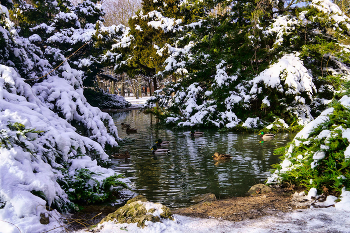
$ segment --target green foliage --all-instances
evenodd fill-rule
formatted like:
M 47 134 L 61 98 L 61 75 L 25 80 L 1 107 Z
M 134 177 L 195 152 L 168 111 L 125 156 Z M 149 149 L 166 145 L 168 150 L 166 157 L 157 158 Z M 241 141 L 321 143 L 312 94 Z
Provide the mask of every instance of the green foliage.
M 127 185 L 119 180 L 117 179 L 122 178 L 122 175 L 116 175 L 108 177 L 100 181 L 96 178 L 100 175 L 93 172 L 87 169 L 78 169 L 72 177 L 66 171 L 64 178 L 61 180 L 59 180 L 61 187 L 65 190 L 68 195 L 70 201 L 79 204 L 87 204 L 100 203 L 112 200 L 116 192 L 121 188 L 127 188 Z
M 39 131 L 34 129 L 28 128 L 30 129 L 26 129 L 24 125 L 18 122 L 14 122 L 16 123 L 9 123 L 8 126 L 9 130 L 3 129 L 0 130 L 0 148 L 3 147 L 9 149 L 13 147 L 15 145 L 22 147 L 24 150 L 29 152 L 33 154 L 28 147 L 25 142 L 27 140 L 35 140 L 27 136 L 29 132 L 30 133 L 39 134 L 45 132 L 43 131 Z
M 297 186 L 309 189 L 314 187 L 318 190 L 327 194 L 339 195 L 344 186 L 349 188 L 350 170 L 350 162 L 349 158 L 345 158 L 344 152 L 350 146 L 349 139 L 344 137 L 343 130 L 350 128 L 350 110 L 339 103 L 335 103 L 331 106 L 335 109 L 329 116 L 330 119 L 316 126 L 309 135 L 308 139 L 296 139 L 300 143 L 297 147 L 295 142 L 291 145 L 293 149 L 291 153 L 288 153 L 285 148 L 279 148 L 274 154 L 284 154 L 281 158 L 282 161 L 286 159 L 293 163 L 289 170 L 279 174 L 283 183 L 293 184 Z M 276 171 L 282 168 L 280 165 L 275 165 Z M 322 132 L 329 136 L 318 137 Z
M 70 7 L 72 6 L 71 2 L 67 0 L 56 1 L 44 0 L 40 0 L 36 1 L 30 2 L 30 4 L 25 1 L 17 1 L 18 3 L 14 5 L 14 9 L 10 11 L 11 16 L 17 24 L 21 27 L 20 34 L 26 36 L 30 36 L 32 33 L 29 27 L 43 23 L 47 23 L 51 21 L 54 17 L 57 14 L 61 11 L 68 12 Z
M 95 0 L 91 0 L 93 1 L 84 1 L 78 4 L 76 10 L 75 8 L 75 13 L 78 15 L 80 23 L 81 23 L 84 28 L 86 24 L 90 23 L 94 24 L 98 21 L 103 21 L 103 17 L 105 13 L 104 13 L 102 9 L 95 4 L 99 1 Z
M 104 67 L 115 66 L 115 54 L 108 53 L 115 42 L 122 32 L 121 27 L 113 28 L 115 31 L 108 29 L 102 27 L 104 12 L 97 4 L 97 0 L 87 1 L 83 1 L 75 6 L 68 0 L 61 0 L 57 1 L 47 0 L 41 0 L 37 1 L 19 1 L 11 11 L 11 19 L 22 29 L 18 30 L 20 36 L 29 37 L 36 34 L 41 38 L 31 43 L 39 47 L 50 64 L 50 70 L 58 65 L 69 57 L 69 65 L 73 68 L 83 71 L 83 85 L 93 87 L 96 75 L 102 73 Z M 87 31 L 93 29 L 95 26 L 96 32 L 89 41 L 89 36 L 83 35 Z M 36 72 L 37 78 L 46 75 L 48 71 L 41 75 L 42 68 Z M 60 73 L 64 73 L 66 69 L 61 66 L 57 69 Z M 82 65 L 82 59 L 89 62 L 84 63 L 89 65 Z M 68 13 L 72 15 L 60 14 L 62 13 Z M 77 82 L 75 86 L 82 84 Z M 82 36 L 77 36 L 80 32 Z M 33 75 L 23 75 L 24 77 Z M 14 58 L 9 59 L 13 62 Z M 37 59 L 36 56 L 33 60 Z M 60 39 L 54 39 L 60 37 Z
M 129 188 L 128 187 L 125 183 L 118 180 L 120 178 L 124 178 L 122 174 L 118 175 L 111 176 L 103 180 L 102 185 L 103 190 L 107 191 L 112 189 L 113 187 L 117 188 L 115 187 L 121 188 L 121 187 L 125 188 Z
M 43 191 L 32 190 L 31 193 L 36 196 L 39 197 L 44 200 L 48 200 L 47 199 Z
M 179 26 L 200 18 L 205 15 L 209 9 L 202 7 L 213 1 L 207 1 L 204 4 L 202 1 L 192 0 L 182 4 L 182 0 L 176 0 L 156 1 L 148 0 L 142 2 L 142 10 L 136 13 L 136 16 L 129 19 L 130 34 L 131 40 L 128 48 L 119 48 L 118 50 L 123 56 L 123 65 L 118 64 L 117 73 L 127 72 L 130 77 L 133 78 L 140 74 L 151 77 L 154 85 L 154 89 L 157 90 L 158 81 L 164 77 L 156 74 L 164 70 L 164 63 L 170 53 L 168 49 L 170 45 L 174 44 L 177 39 L 182 36 L 182 30 Z M 155 21 L 164 25 L 158 27 L 152 26 L 150 22 Z M 158 17 L 168 18 L 165 21 L 174 20 L 173 26 Z M 168 24 L 165 28 L 164 24 Z

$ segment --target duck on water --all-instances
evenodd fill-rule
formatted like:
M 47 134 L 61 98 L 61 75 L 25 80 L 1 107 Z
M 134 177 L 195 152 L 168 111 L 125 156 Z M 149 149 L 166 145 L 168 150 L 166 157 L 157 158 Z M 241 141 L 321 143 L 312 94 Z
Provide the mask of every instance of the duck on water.
M 266 134 L 263 132 L 260 133 L 260 138 L 264 141 L 268 141 L 272 140 L 275 136 L 275 134 L 268 134 L 270 133 Z
M 191 130 L 191 137 L 199 137 L 203 136 L 204 132 L 202 132 Z
M 156 146 L 159 147 L 165 147 L 169 146 L 170 142 L 171 141 L 162 141 L 162 139 L 158 139 L 156 142 Z
M 214 160 L 227 160 L 231 158 L 231 155 L 227 154 L 220 154 L 217 152 L 215 152 L 213 156 L 212 156 Z
M 152 146 L 151 150 L 153 154 L 160 155 L 169 153 L 171 151 L 168 149 L 164 149 L 158 148 L 156 144 Z

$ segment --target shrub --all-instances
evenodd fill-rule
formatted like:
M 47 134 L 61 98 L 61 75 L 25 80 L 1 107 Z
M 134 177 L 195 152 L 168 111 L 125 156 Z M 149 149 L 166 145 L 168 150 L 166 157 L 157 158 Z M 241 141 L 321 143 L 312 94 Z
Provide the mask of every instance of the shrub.
M 291 144 L 287 147 L 276 150 L 274 154 L 283 154 L 282 158 L 282 164 L 276 166 L 274 179 L 269 179 L 268 183 L 279 180 L 283 183 L 287 183 L 302 187 L 309 189 L 314 188 L 321 191 L 326 194 L 330 194 L 339 195 L 343 187 L 350 188 L 350 156 L 349 151 L 350 129 L 350 110 L 339 102 L 333 104 L 333 111 L 327 116 L 322 116 L 328 118 L 320 124 L 310 124 L 314 128 L 307 134 L 307 130 L 299 133 Z M 302 138 L 303 135 L 307 135 L 307 137 Z M 279 174 L 276 180 L 276 175 Z

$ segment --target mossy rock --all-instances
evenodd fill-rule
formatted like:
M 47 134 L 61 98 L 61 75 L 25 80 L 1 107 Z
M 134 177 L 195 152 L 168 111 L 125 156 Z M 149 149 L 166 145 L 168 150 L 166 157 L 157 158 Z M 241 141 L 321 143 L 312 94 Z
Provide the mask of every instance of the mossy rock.
M 148 201 L 147 198 L 141 195 L 139 195 L 135 197 L 129 200 L 128 200 L 126 204 L 129 204 L 136 201 L 147 202 Z
M 274 190 L 268 186 L 264 184 L 257 184 L 253 186 L 249 189 L 248 194 L 251 195 L 256 195 L 266 193 L 272 192 Z
M 174 220 L 174 219 L 171 212 L 169 208 L 165 206 L 163 206 L 162 209 L 163 211 L 160 215 L 160 217 L 167 219 Z
M 104 222 L 111 221 L 116 221 L 119 223 L 137 223 L 137 227 L 144 227 L 146 221 L 159 222 L 163 219 L 169 219 L 173 220 L 173 218 L 169 208 L 165 206 L 161 206 L 163 212 L 158 216 L 152 214 L 157 210 L 153 208 L 147 211 L 147 210 L 144 204 L 148 200 L 144 197 L 140 195 L 134 198 L 129 200 L 126 204 L 118 209 L 114 212 L 109 214 L 103 219 L 101 220 L 100 224 Z

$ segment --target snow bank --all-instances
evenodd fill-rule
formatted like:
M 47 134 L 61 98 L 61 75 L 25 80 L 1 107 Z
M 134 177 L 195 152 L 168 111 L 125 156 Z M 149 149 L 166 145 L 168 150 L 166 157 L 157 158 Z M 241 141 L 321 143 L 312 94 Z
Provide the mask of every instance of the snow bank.
M 69 203 L 68 196 L 56 180 L 63 178 L 66 168 L 72 176 L 78 169 L 87 168 L 97 174 L 94 178 L 101 181 L 105 178 L 114 175 L 114 171 L 100 167 L 89 157 L 83 154 L 98 153 L 103 160 L 108 158 L 100 144 L 89 138 L 79 135 L 76 131 L 66 120 L 59 117 L 52 111 L 35 95 L 35 91 L 27 84 L 22 79 L 14 69 L 0 64 L 0 137 L 1 141 L 0 148 L 0 202 L 3 206 L 0 210 L 0 220 L 14 224 L 23 232 L 41 232 L 58 226 L 58 213 L 54 211 L 47 211 L 45 206 L 52 205 L 63 208 Z M 40 223 L 40 214 L 46 214 L 50 216 L 51 223 L 45 226 Z M 70 101 L 66 100 L 63 104 L 69 105 Z M 62 89 L 65 82 L 61 82 Z M 96 113 L 95 119 L 100 116 Z M 70 85 L 65 85 L 67 90 Z M 14 226 L 10 224 L 8 229 Z M 12 232 L 7 230 L 1 232 Z
M 63 229 L 60 225 L 64 225 L 57 210 L 62 212 L 75 206 L 68 198 L 67 191 L 74 192 L 76 187 L 71 186 L 80 171 L 87 171 L 91 176 L 87 183 L 93 185 L 100 183 L 106 178 L 116 174 L 113 170 L 100 167 L 97 161 L 107 161 L 108 157 L 104 150 L 106 145 L 118 146 L 118 133 L 112 118 L 98 109 L 90 106 L 83 95 L 82 81 L 84 76 L 82 71 L 73 69 L 66 61 L 62 66 L 31 86 L 24 79 L 38 78 L 48 73 L 52 68 L 50 62 L 44 57 L 52 55 L 56 62 L 65 59 L 62 52 L 58 49 L 47 46 L 44 54 L 38 47 L 31 43 L 41 40 L 42 34 L 37 34 L 28 39 L 19 36 L 16 31 L 12 22 L 7 18 L 2 17 L 0 21 L 8 24 L 0 24 L 0 32 L 4 39 L 5 46 L 1 48 L 0 65 L 0 212 L 1 232 L 21 232 L 26 233 L 47 232 L 59 232 Z M 80 32 L 79 41 L 86 39 L 91 39 L 91 30 L 77 30 L 75 34 L 63 35 L 60 40 L 75 44 Z M 57 20 L 76 20 L 76 16 L 72 13 L 57 15 Z M 53 33 L 55 29 L 43 23 L 33 30 L 49 29 L 46 33 Z M 72 125 L 78 126 L 85 129 L 85 136 L 80 135 Z M 39 221 L 45 216 L 49 218 L 49 224 L 43 224 Z M 48 206 L 58 209 L 50 212 Z M 1 4 L 1 12 L 7 12 Z M 50 37 L 53 42 L 55 37 Z

